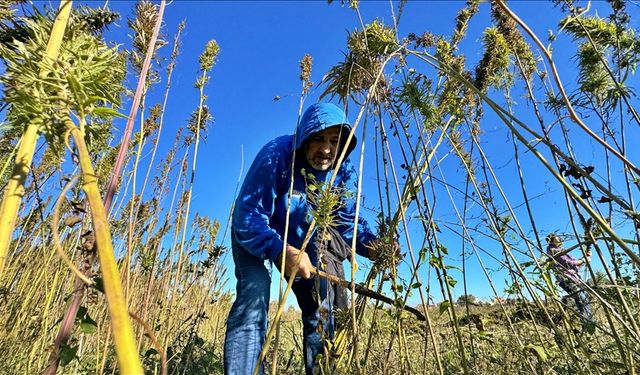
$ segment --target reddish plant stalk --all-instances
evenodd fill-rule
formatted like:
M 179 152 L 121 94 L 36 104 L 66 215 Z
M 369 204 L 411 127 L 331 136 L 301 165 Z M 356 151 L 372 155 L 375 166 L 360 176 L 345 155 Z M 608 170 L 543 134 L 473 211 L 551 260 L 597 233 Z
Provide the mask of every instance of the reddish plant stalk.
M 162 21 L 166 1 L 162 0 L 159 9 L 158 15 L 154 29 L 147 51 L 139 79 L 136 91 L 128 119 L 123 138 L 111 178 L 108 185 L 104 200 L 105 211 L 109 212 L 121 173 L 124 166 L 124 160 L 128 147 L 128 140 L 131 136 L 133 124 L 140 102 L 151 60 L 155 47 Z M 76 278 L 74 284 L 74 292 L 70 303 L 61 323 L 60 329 L 56 337 L 54 344 L 54 349 L 51 353 L 47 367 L 43 373 L 45 375 L 55 375 L 60 361 L 60 349 L 61 345 L 67 342 L 71 335 L 75 319 L 83 297 L 85 285 L 81 279 Z M 97 253 L 94 251 L 83 260 L 78 268 L 83 274 L 87 273 L 95 262 Z

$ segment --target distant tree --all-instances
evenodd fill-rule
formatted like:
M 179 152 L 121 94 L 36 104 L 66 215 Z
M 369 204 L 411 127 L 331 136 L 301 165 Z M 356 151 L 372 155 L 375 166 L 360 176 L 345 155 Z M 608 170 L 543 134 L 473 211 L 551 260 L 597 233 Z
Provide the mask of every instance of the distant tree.
M 468 304 L 472 305 L 476 305 L 478 304 L 478 300 L 474 295 L 470 294 L 465 294 L 467 295 L 462 295 L 457 299 L 456 303 L 459 305 L 464 305 Z

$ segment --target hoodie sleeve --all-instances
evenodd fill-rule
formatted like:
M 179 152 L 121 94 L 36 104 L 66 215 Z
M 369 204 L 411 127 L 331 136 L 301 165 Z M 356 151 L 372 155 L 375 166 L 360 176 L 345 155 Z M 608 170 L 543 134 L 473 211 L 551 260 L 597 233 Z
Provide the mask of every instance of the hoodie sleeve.
M 278 177 L 286 170 L 286 151 L 274 140 L 263 147 L 256 157 L 248 171 L 237 199 L 233 215 L 232 225 L 235 238 L 239 245 L 258 258 L 275 260 L 283 250 L 283 241 L 281 237 L 270 225 L 270 219 L 274 212 L 274 203 L 277 196 Z
M 357 174 L 354 167 L 350 163 L 343 165 L 344 171 L 343 185 L 347 191 L 348 197 L 344 199 L 344 206 L 339 209 L 336 216 L 337 228 L 343 238 L 348 245 L 352 244 L 353 235 L 355 223 L 355 215 L 357 184 Z M 360 214 L 359 216 L 356 243 L 356 253 L 362 256 L 369 258 L 369 250 L 364 246 L 376 238 L 365 219 Z
M 578 269 L 579 265 L 579 261 L 575 258 L 567 253 L 556 258 L 557 261 L 561 264 L 568 269 Z

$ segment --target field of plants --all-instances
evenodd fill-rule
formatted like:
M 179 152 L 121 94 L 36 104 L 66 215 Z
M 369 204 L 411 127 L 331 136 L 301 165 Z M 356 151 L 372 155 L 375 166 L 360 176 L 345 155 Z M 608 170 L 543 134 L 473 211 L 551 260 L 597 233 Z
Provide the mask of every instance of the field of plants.
M 359 142 L 350 159 L 364 178 L 356 192 L 358 212 L 371 218 L 381 240 L 401 244 L 402 260 L 387 258 L 347 266 L 350 309 L 335 312 L 338 328 L 334 338 L 325 338 L 325 354 L 320 360 L 320 374 L 638 374 L 640 370 L 640 154 L 634 145 L 640 138 L 640 85 L 636 70 L 640 61 L 640 5 L 635 1 L 461 1 L 447 34 L 428 29 L 401 32 L 411 1 L 389 1 L 386 16 L 369 20 L 360 13 L 366 2 L 329 0 L 325 5 L 350 14 L 359 26 L 347 31 L 343 44 L 331 47 L 345 53 L 325 71 L 314 71 L 314 55 L 299 55 L 299 92 L 292 94 L 301 113 L 307 105 L 320 100 L 339 104 L 347 113 Z M 218 63 L 224 59 L 225 46 L 212 39 L 199 47 L 199 56 L 182 56 L 190 26 L 186 21 L 168 28 L 165 18 L 175 4 L 164 1 L 130 1 L 131 14 L 124 16 L 110 9 L 108 2 L 4 0 L 0 8 L 0 374 L 222 374 L 225 321 L 234 296 L 228 220 L 234 196 L 218 197 L 231 207 L 223 217 L 209 217 L 194 202 L 194 187 L 206 169 L 201 162 L 215 114 L 208 103 Z M 261 356 L 270 374 L 304 374 L 300 312 L 286 302 L 292 279 L 279 278 L 280 296 L 272 294 L 269 331 Z M 547 254 L 547 237 L 555 232 L 575 258 L 584 259 L 579 276 L 593 314 L 590 320 L 558 284 L 559 264 Z M 198 100 L 185 124 L 168 126 L 164 116 L 172 111 L 175 68 L 186 58 L 199 62 L 191 81 Z M 335 191 L 316 185 L 313 224 L 322 227 L 335 208 Z M 555 25 L 541 35 L 533 11 L 521 12 L 526 7 L 545 7 L 545 21 Z M 125 28 L 128 40 L 108 40 L 112 28 Z

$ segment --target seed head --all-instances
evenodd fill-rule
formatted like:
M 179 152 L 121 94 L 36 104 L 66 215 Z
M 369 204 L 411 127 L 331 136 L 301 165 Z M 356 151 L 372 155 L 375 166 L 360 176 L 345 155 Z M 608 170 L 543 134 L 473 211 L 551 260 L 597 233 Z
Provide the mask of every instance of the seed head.
M 382 66 L 382 62 L 384 58 L 398 49 L 395 30 L 376 20 L 365 26 L 364 30 L 357 30 L 349 35 L 347 43 L 349 51 L 344 62 L 336 65 L 327 73 L 323 79 L 327 84 L 327 88 L 322 96 L 329 94 L 336 94 L 343 100 L 354 93 L 360 93 L 371 88 Z M 373 96 L 374 101 L 380 102 L 388 97 L 389 87 L 383 75 Z
M 203 53 L 199 56 L 200 68 L 203 71 L 207 71 L 211 69 L 216 62 L 217 57 L 220 50 L 219 46 L 216 40 L 210 40 L 207 44 Z
M 300 79 L 303 83 L 303 93 L 307 93 L 309 89 L 313 86 L 313 82 L 311 81 L 311 77 L 312 63 L 313 59 L 311 55 L 306 54 L 300 62 L 300 67 L 301 71 L 300 75 Z
M 461 10 L 458 14 L 456 18 L 456 26 L 452 40 L 451 44 L 455 50 L 458 44 L 462 39 L 465 35 L 467 31 L 469 20 L 478 12 L 480 0 L 467 0 L 467 6 Z
M 133 44 L 133 50 L 131 51 L 130 58 L 132 65 L 137 72 L 141 72 L 143 63 L 147 50 L 149 44 L 151 40 L 155 26 L 159 13 L 159 7 L 148 0 L 144 0 L 137 3 L 135 7 L 135 18 L 128 21 L 128 26 L 134 31 Z M 157 50 L 167 42 L 159 38 L 156 42 L 156 47 L 154 51 L 154 56 L 156 58 Z M 156 77 L 154 72 L 149 72 L 153 81 Z
M 503 35 L 495 28 L 491 27 L 486 29 L 483 36 L 483 42 L 485 49 L 483 57 L 476 68 L 476 77 L 475 84 L 481 91 L 486 92 L 489 87 L 492 86 L 497 88 L 508 87 L 511 81 L 511 77 L 508 70 L 510 65 L 510 49 Z
M 491 16 L 495 23 L 498 31 L 502 34 L 510 50 L 510 54 L 519 59 L 527 79 L 534 73 L 536 66 L 536 62 L 532 52 L 529 46 L 520 33 L 517 28 L 514 20 L 504 12 L 504 11 L 497 3 L 492 2 Z
M 191 115 L 189 120 L 187 124 L 187 127 L 190 133 L 185 136 L 184 143 L 187 146 L 193 144 L 196 138 L 196 133 L 200 133 L 200 137 L 203 139 L 206 139 L 206 132 L 209 125 L 214 121 L 213 116 L 209 110 L 208 106 L 204 105 L 200 109 L 196 109 Z

